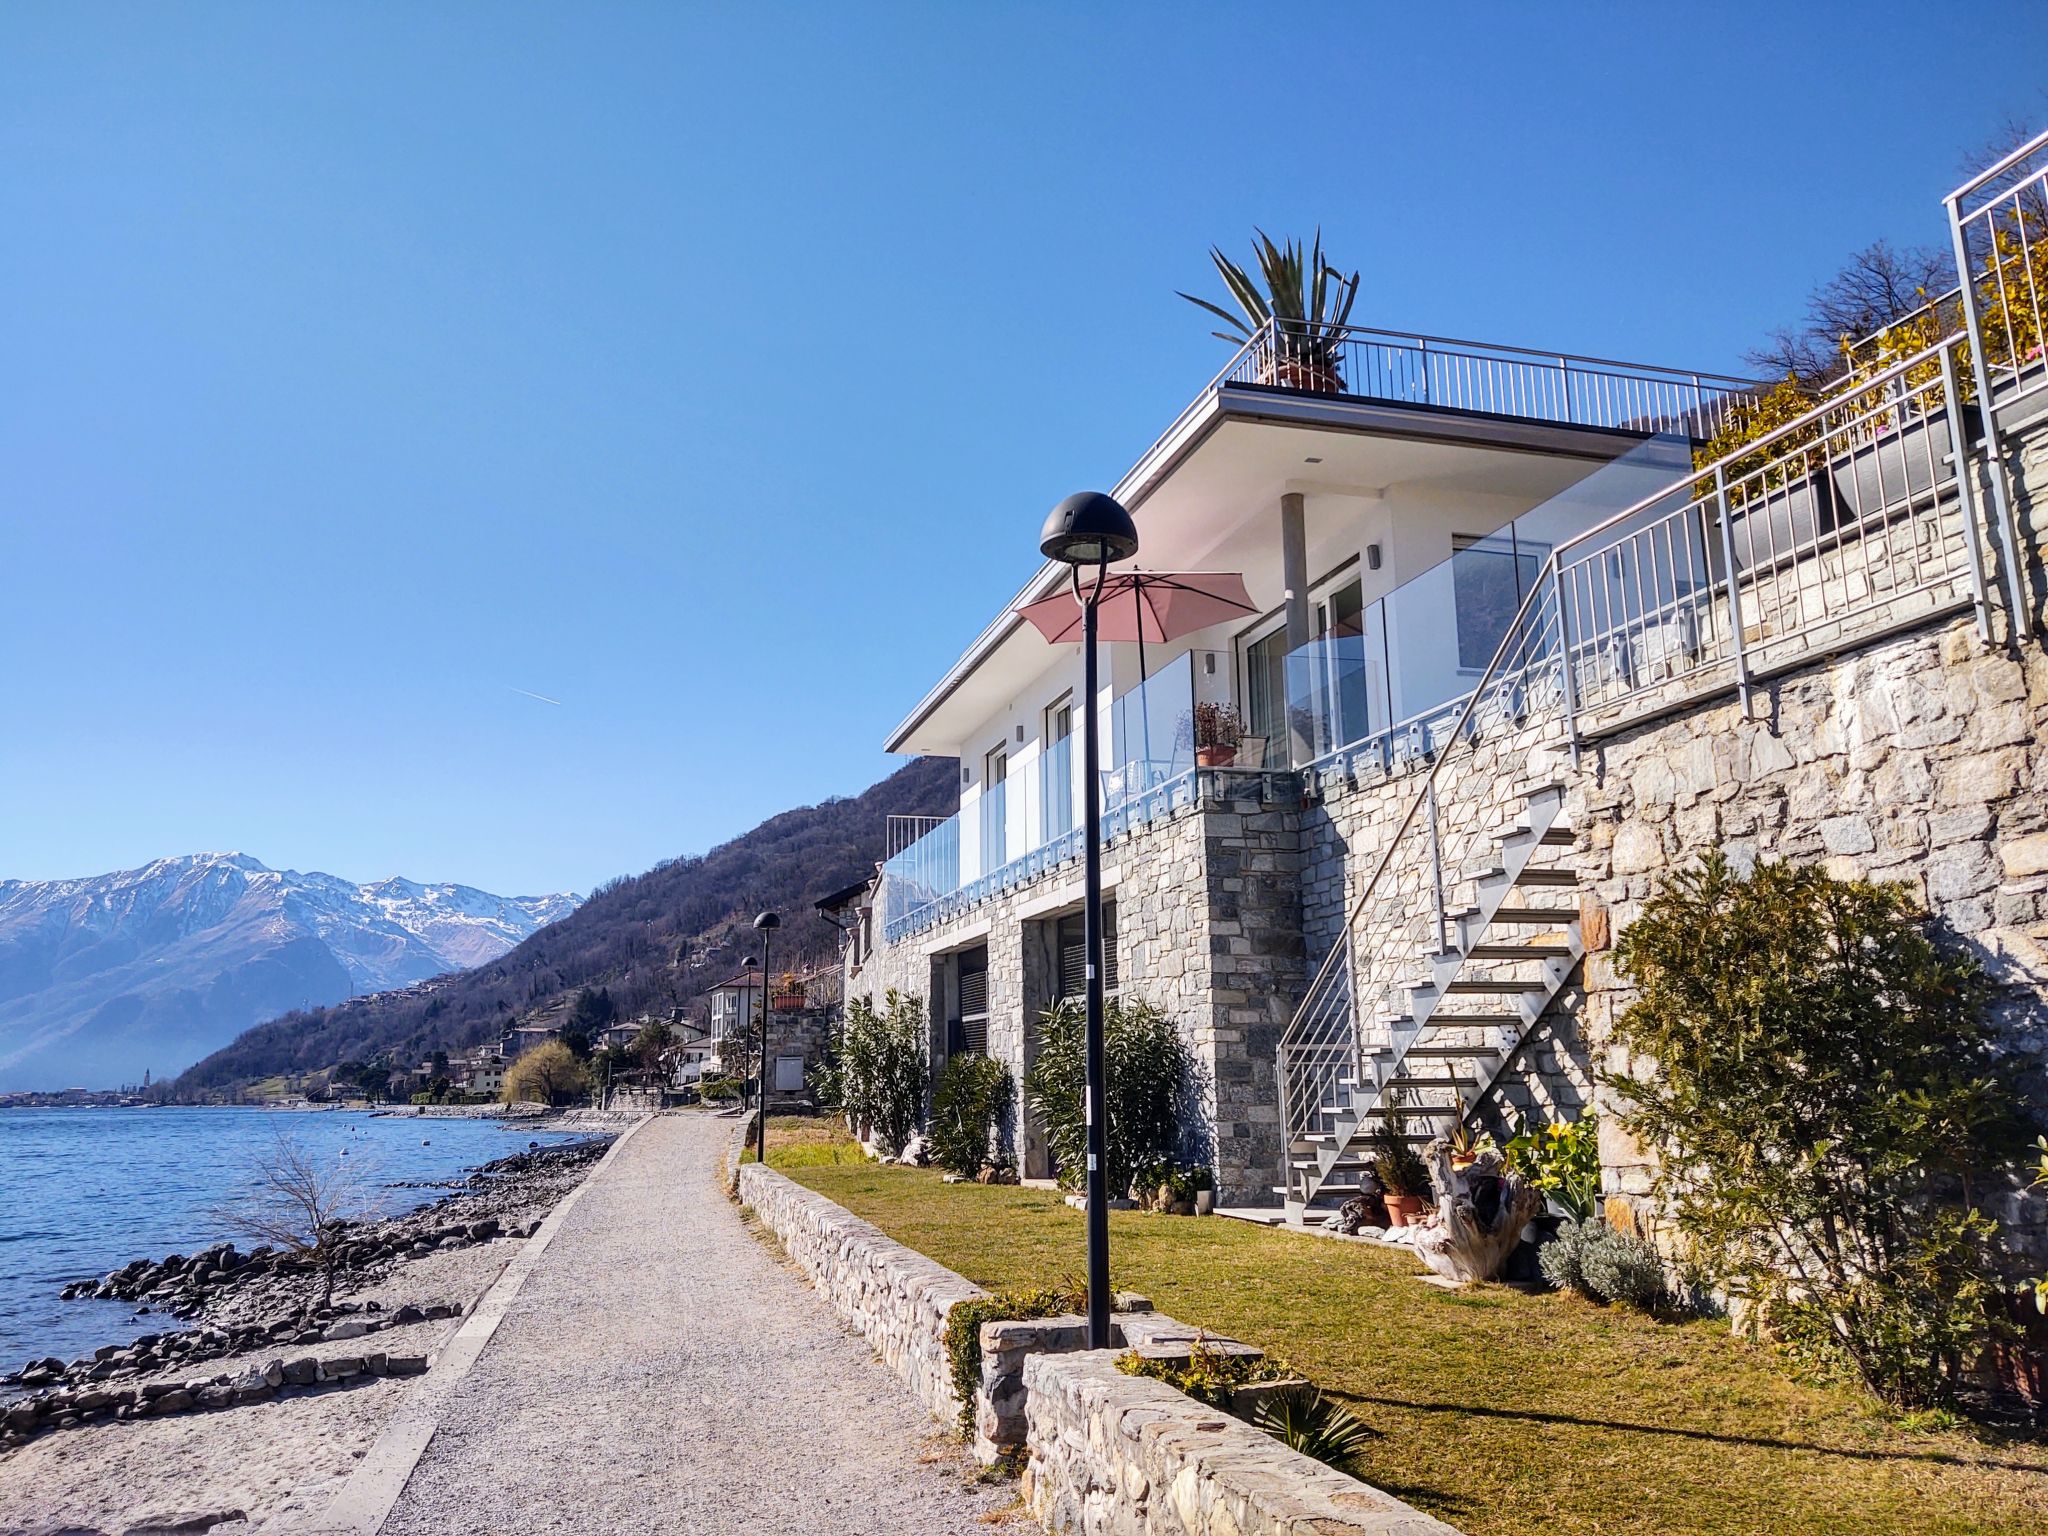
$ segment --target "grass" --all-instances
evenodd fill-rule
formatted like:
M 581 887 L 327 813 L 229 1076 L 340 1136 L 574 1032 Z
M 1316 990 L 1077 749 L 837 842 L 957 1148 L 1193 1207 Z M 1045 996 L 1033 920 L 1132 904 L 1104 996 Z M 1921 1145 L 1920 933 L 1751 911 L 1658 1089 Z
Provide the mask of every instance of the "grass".
M 1769 1349 L 1741 1342 L 1715 1321 L 1663 1322 L 1563 1295 L 1530 1295 L 1492 1285 L 1449 1293 L 1421 1283 L 1412 1255 L 1236 1223 L 1118 1212 L 1110 1214 L 1114 1284 L 1143 1292 L 1178 1320 L 1250 1341 L 1292 1362 L 1380 1431 L 1358 1460 L 1360 1476 L 1476 1536 L 1798 1532 L 1803 1536 L 2048 1532 L 2048 1444 L 1969 1428 L 1924 1428 L 1903 1423 L 1851 1389 L 1795 1381 Z M 988 1288 L 1050 1284 L 1083 1268 L 1083 1219 L 1052 1192 L 1007 1186 L 943 1185 L 936 1171 L 873 1165 L 836 1125 L 770 1119 L 769 1162 L 914 1247 Z

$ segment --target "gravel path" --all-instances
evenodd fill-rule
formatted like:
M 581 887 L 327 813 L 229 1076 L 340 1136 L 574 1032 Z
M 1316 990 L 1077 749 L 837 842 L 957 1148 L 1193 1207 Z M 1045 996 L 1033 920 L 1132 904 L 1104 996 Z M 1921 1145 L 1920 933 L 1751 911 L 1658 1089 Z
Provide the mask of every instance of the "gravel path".
M 963 1536 L 1014 1499 L 1010 1487 L 979 1485 L 959 1448 L 801 1279 L 749 1233 L 719 1187 L 719 1163 L 732 1123 L 687 1113 L 647 1124 L 590 1183 L 479 1357 L 442 1406 L 436 1433 L 382 1529 L 385 1536 L 671 1533 L 675 1536 Z

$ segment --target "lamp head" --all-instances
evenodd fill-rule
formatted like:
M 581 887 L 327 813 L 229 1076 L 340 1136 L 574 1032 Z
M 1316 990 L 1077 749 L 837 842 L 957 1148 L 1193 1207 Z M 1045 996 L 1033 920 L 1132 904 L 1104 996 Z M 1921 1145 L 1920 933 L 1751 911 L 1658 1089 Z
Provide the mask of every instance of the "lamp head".
M 763 931 L 772 931 L 779 928 L 780 924 L 779 915 L 772 911 L 764 911 L 757 916 L 753 925 L 756 930 Z
M 1046 520 L 1041 537 L 1041 552 L 1051 560 L 1077 566 L 1109 563 L 1131 558 L 1137 551 L 1139 542 L 1135 524 L 1128 511 L 1112 497 L 1099 492 L 1081 492 L 1058 503 Z

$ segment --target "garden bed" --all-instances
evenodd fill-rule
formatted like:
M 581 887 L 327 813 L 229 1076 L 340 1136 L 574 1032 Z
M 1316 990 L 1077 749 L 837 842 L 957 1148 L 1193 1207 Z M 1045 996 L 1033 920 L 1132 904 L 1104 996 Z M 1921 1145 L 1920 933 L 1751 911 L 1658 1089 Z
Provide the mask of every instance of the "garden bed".
M 1672 1324 L 1558 1295 L 1526 1295 L 1495 1285 L 1448 1293 L 1420 1283 L 1420 1263 L 1398 1250 L 1330 1242 L 1235 1222 L 1112 1213 L 1113 1277 L 1185 1322 L 1244 1339 L 1286 1359 L 1348 1403 L 1379 1432 L 1357 1467 L 1362 1478 L 1476 1536 L 1525 1533 L 1727 1533 L 2048 1532 L 2048 1444 L 1964 1428 L 1914 1428 L 1875 1408 L 1856 1391 L 1793 1381 L 1771 1351 L 1742 1343 L 1713 1321 Z M 990 1289 L 1048 1285 L 1083 1268 L 1083 1219 L 1052 1190 L 942 1183 L 938 1171 L 873 1165 L 829 1122 L 770 1122 L 770 1162 L 941 1264 Z

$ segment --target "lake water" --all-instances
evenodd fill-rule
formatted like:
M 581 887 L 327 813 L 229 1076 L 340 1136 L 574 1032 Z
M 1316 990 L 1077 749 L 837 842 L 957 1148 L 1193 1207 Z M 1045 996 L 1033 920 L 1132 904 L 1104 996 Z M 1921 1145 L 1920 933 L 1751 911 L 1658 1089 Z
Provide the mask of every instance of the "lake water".
M 181 1325 L 157 1312 L 138 1319 L 133 1302 L 57 1300 L 67 1281 L 102 1275 L 132 1259 L 193 1251 L 225 1239 L 253 1246 L 208 1213 L 248 1185 L 257 1162 L 282 1132 L 323 1160 L 353 1157 L 372 1170 L 368 1185 L 386 1215 L 413 1209 L 441 1196 L 440 1189 L 395 1187 L 409 1181 L 443 1181 L 537 1141 L 547 1145 L 577 1137 L 491 1120 L 384 1117 L 345 1111 L 296 1112 L 227 1108 L 0 1110 L 0 1373 L 34 1356 L 55 1355 L 68 1360 L 101 1345 Z

